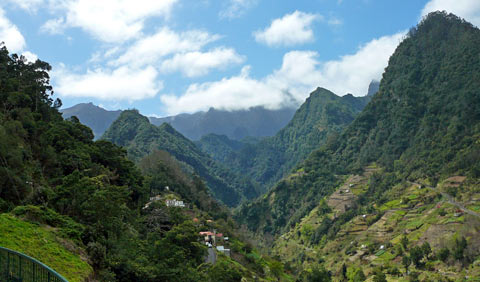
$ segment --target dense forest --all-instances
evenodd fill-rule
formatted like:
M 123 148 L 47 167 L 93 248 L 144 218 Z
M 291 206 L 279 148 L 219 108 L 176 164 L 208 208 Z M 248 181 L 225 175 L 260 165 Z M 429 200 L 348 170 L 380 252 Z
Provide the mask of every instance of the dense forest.
M 193 143 L 165 122 L 157 127 L 136 110 L 123 111 L 100 139 L 95 141 L 92 131 L 74 116 L 64 120 L 59 110 L 62 102 L 54 99 L 48 73 L 51 69 L 48 63 L 38 60 L 32 63 L 0 46 L 0 225 L 8 232 L 0 232 L 0 245 L 18 250 L 42 260 L 73 281 L 294 281 L 477 281 L 480 274 L 480 142 L 480 29 L 452 14 L 434 11 L 409 31 L 390 58 L 379 86 L 374 83 L 367 97 L 340 96 L 318 87 L 297 111 L 290 122 L 273 137 L 232 140 L 224 135 L 210 134 Z M 219 253 L 216 263 L 206 262 L 210 249 L 199 232 L 207 230 L 228 235 L 224 244 L 232 250 L 231 257 Z M 180 199 L 185 206 L 168 205 Z
M 287 173 L 298 163 L 303 160 L 315 149 L 340 133 L 360 112 L 370 100 L 370 96 L 356 97 L 350 94 L 340 97 L 328 90 L 318 87 L 306 100 L 297 111 L 290 122 L 274 136 L 265 138 L 256 142 L 249 142 L 245 139 L 243 147 L 236 141 L 229 141 L 221 137 L 217 138 L 213 135 L 206 136 L 197 143 L 202 149 L 227 166 L 246 175 L 260 185 L 262 193 Z
M 52 99 L 53 91 L 49 83 L 50 65 L 39 60 L 31 64 L 23 56 L 11 55 L 3 45 L 0 50 L 0 161 L 0 222 L 2 226 L 0 241 L 2 246 L 16 249 L 47 263 L 71 281 L 95 280 L 100 281 L 238 281 L 242 278 L 263 278 L 284 276 L 280 263 L 259 253 L 242 239 L 227 209 L 211 197 L 203 180 L 197 175 L 186 172 L 175 157 L 164 151 L 154 150 L 137 159 L 137 164 L 128 159 L 126 150 L 106 140 L 94 141 L 91 129 L 81 124 L 75 116 L 64 120 L 58 110 L 62 101 Z M 212 228 L 229 235 L 231 249 L 240 263 L 220 254 L 216 264 L 205 263 L 207 249 L 198 232 Z M 166 199 L 182 199 L 188 207 L 170 207 L 165 204 Z M 152 200 L 150 196 L 157 196 L 161 200 Z
M 244 198 L 251 199 L 258 195 L 255 185 L 251 181 L 226 167 L 215 161 L 208 155 L 199 150 L 195 144 L 176 131 L 171 125 L 164 123 L 158 127 L 150 124 L 147 117 L 141 115 L 135 110 L 124 111 L 105 133 L 102 138 L 110 141 L 118 145 L 126 148 L 131 159 L 137 161 L 155 150 L 163 150 L 169 152 L 191 172 L 197 174 L 204 179 L 215 197 L 224 203 L 229 206 L 237 206 Z
M 428 242 L 428 228 L 445 228 L 434 214 L 448 207 L 450 212 L 465 206 L 479 209 L 471 197 L 478 192 L 480 153 L 480 92 L 480 56 L 480 30 L 456 16 L 442 12 L 435 12 L 426 17 L 418 26 L 411 29 L 390 59 L 382 79 L 379 91 L 353 122 L 340 134 L 315 151 L 287 177 L 283 179 L 265 196 L 252 203 L 243 204 L 236 217 L 270 244 L 276 244 L 278 254 L 287 256 L 285 248 L 294 237 L 301 246 L 311 246 L 324 251 L 334 245 L 335 261 L 329 261 L 331 267 L 342 267 L 342 263 L 356 265 L 338 252 L 354 255 L 361 246 L 345 247 L 348 239 L 353 245 L 363 229 L 369 234 L 371 226 L 386 224 L 396 210 L 401 214 L 417 211 L 409 216 L 418 221 L 411 231 L 399 222 L 411 222 L 408 218 L 397 217 L 397 223 L 388 228 L 383 236 L 373 241 L 368 234 L 365 246 L 371 245 L 373 250 L 383 244 L 390 246 L 393 255 L 386 261 L 391 265 L 394 259 L 404 257 L 406 268 L 408 260 L 416 256 L 417 277 L 409 281 L 418 281 L 418 274 L 426 271 L 423 252 L 419 255 L 413 249 L 420 245 L 419 237 Z M 469 240 L 469 256 L 464 256 L 461 238 L 470 236 L 479 230 L 477 213 L 460 220 L 450 219 L 459 226 L 453 237 L 444 238 L 441 244 L 431 239 L 436 245 L 435 253 L 449 249 L 447 242 L 453 240 L 461 252 L 456 258 L 466 265 L 470 265 L 480 253 L 475 239 Z M 406 231 L 417 233 L 408 236 L 402 248 L 404 253 L 394 252 L 394 245 Z M 418 187 L 432 187 L 422 192 L 410 189 Z M 363 218 L 367 219 L 367 226 L 358 227 Z M 347 280 L 347 267 L 344 266 L 343 277 Z M 375 269 L 365 266 L 373 277 Z M 320 254 L 313 259 L 328 260 Z M 381 270 L 389 267 L 383 261 Z M 349 231 L 353 226 L 357 226 L 359 230 Z M 445 267 L 455 264 L 453 259 Z M 343 239 L 338 232 L 345 232 Z M 440 212 L 440 217 L 449 215 Z M 437 281 L 451 281 L 446 278 Z M 297 265 L 304 264 L 302 259 Z

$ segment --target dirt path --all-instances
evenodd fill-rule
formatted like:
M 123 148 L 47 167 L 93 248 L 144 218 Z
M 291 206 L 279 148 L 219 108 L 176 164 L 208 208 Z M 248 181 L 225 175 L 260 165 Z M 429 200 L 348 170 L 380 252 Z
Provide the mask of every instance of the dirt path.
M 206 259 L 206 263 L 216 264 L 214 263 L 216 263 L 216 256 L 215 252 L 211 246 L 209 249 L 208 247 L 208 255 Z
M 430 186 L 424 184 L 414 183 L 416 182 L 406 181 L 409 183 L 413 185 L 422 186 L 432 189 L 438 192 L 444 197 L 446 198 L 449 203 L 464 211 L 464 212 L 469 214 L 475 217 L 480 218 L 480 214 L 471 210 L 466 208 L 463 204 L 457 202 L 450 194 L 443 192 L 439 191 L 436 187 Z

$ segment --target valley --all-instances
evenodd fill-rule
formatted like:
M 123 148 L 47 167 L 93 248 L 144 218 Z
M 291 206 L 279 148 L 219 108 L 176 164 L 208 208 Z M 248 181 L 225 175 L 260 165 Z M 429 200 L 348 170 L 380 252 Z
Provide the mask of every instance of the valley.
M 480 75 L 480 29 L 454 14 L 436 11 L 428 14 L 405 34 L 390 58 L 380 81 L 372 80 L 364 96 L 338 93 L 319 87 L 309 93 L 298 109 L 253 107 L 241 110 L 213 109 L 162 118 L 148 117 L 136 109 L 109 111 L 90 103 L 82 103 L 63 110 L 59 99 L 54 100 L 50 80 L 51 65 L 40 60 L 29 62 L 22 56 L 12 55 L 3 44 L 0 51 L 0 245 L 40 260 L 71 281 L 243 281 L 322 282 L 457 281 L 474 282 L 480 279 Z M 21 271 L 13 272 L 0 255 L 0 265 L 9 279 L 21 280 Z M 242 70 L 243 80 L 249 76 Z

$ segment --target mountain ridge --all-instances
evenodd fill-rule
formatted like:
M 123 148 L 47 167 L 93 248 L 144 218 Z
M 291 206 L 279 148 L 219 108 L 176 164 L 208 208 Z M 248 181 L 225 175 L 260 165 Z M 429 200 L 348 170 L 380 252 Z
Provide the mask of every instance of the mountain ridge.
M 240 177 L 226 168 L 218 164 L 206 154 L 200 151 L 195 144 L 173 128 L 170 124 L 164 123 L 158 127 L 150 123 L 147 117 L 143 116 L 136 110 L 129 110 L 123 112 L 104 134 L 102 138 L 110 141 L 126 148 L 129 155 L 132 159 L 137 161 L 151 153 L 155 150 L 163 150 L 168 152 L 179 161 L 187 165 L 188 169 L 195 173 L 206 180 L 208 186 L 212 191 L 215 197 L 230 206 L 238 205 L 244 197 L 251 198 L 257 195 L 255 188 L 249 181 Z

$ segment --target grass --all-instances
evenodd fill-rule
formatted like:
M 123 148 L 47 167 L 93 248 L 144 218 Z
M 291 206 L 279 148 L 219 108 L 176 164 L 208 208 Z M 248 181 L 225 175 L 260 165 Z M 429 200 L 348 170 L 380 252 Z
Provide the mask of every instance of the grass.
M 58 240 L 55 231 L 51 228 L 44 227 L 23 221 L 9 214 L 0 214 L 0 246 L 20 252 L 32 257 L 40 261 L 55 270 L 71 282 L 80 282 L 85 280 L 93 271 L 90 265 L 80 259 L 79 255 L 67 250 Z

